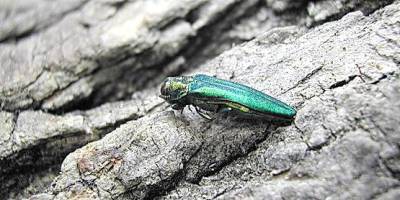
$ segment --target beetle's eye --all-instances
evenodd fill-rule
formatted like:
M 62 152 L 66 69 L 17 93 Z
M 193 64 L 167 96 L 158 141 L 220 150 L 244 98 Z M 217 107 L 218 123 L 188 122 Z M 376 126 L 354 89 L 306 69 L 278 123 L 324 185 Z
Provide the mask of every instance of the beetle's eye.
M 161 94 L 162 95 L 167 96 L 167 91 L 168 93 L 166 86 L 166 85 L 165 81 L 162 85 L 160 90 Z

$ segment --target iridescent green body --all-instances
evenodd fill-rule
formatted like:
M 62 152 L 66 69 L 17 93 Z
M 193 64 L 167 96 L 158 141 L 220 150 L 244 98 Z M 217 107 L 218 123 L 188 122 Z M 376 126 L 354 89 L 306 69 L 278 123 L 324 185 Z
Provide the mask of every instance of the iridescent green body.
M 296 114 L 295 109 L 288 105 L 270 96 L 252 88 L 241 84 L 201 74 L 193 76 L 170 77 L 165 80 L 161 88 L 161 97 L 171 104 L 174 109 L 182 109 L 187 105 L 194 105 L 197 111 L 197 107 L 204 110 L 217 112 L 222 111 L 231 111 L 252 117 L 287 119 L 289 120 L 293 119 Z

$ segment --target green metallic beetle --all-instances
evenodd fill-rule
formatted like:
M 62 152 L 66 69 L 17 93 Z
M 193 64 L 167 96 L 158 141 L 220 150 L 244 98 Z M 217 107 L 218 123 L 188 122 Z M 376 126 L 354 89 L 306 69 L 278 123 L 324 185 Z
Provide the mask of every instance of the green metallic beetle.
M 271 119 L 292 120 L 296 114 L 296 110 L 292 107 L 272 97 L 250 87 L 237 83 L 220 79 L 202 74 L 191 76 L 169 77 L 161 84 L 161 93 L 160 97 L 164 99 L 176 110 L 183 110 L 184 107 L 188 105 L 193 105 L 200 116 L 208 119 L 212 119 L 207 115 L 202 110 L 215 112 L 228 111 L 234 112 L 249 117 Z

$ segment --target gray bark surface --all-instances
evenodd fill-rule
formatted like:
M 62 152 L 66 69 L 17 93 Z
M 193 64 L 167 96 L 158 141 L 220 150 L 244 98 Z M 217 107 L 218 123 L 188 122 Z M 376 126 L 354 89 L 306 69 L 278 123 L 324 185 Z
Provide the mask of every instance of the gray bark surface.
M 145 199 L 149 198 L 166 199 L 244 199 L 398 199 L 400 195 L 400 1 L 298 1 L 292 4 L 287 0 L 213 1 L 64 1 L 50 2 L 31 0 L 23 4 L 17 1 L 4 1 L 0 3 L 0 95 L 0 197 L 14 199 L 26 198 L 35 199 Z M 158 95 L 160 82 L 168 75 L 202 73 L 249 85 L 294 106 L 298 112 L 292 124 L 238 119 L 230 115 L 218 115 L 210 122 L 187 109 L 182 113 L 172 110 Z

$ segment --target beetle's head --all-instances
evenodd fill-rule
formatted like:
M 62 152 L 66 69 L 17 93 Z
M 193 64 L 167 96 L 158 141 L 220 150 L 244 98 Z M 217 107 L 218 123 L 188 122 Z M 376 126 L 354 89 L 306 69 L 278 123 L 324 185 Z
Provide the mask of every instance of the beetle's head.
M 175 102 L 180 100 L 187 95 L 189 87 L 189 84 L 192 80 L 192 78 L 188 76 L 183 76 L 179 77 L 169 77 L 161 84 L 161 88 L 160 90 L 161 94 L 160 97 L 171 103 Z

